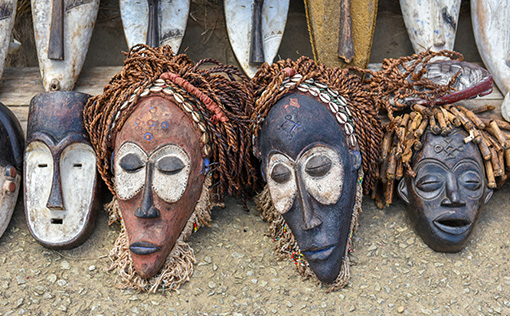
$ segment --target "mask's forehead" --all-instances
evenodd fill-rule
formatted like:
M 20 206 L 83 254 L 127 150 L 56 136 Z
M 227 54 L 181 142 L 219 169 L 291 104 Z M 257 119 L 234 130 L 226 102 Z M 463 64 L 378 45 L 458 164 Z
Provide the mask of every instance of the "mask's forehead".
M 466 132 L 460 129 L 456 128 L 447 136 L 436 135 L 429 131 L 423 135 L 423 148 L 414 159 L 413 164 L 414 166 L 420 161 L 427 158 L 431 158 L 439 160 L 451 169 L 460 161 L 464 159 L 468 159 L 477 161 L 482 165 L 482 157 L 476 145 L 472 142 L 465 143 L 463 139 L 469 135 Z
M 311 96 L 298 93 L 291 93 L 282 98 L 272 107 L 265 120 L 260 131 L 257 142 L 259 148 L 262 155 L 266 158 L 270 151 L 275 150 L 283 152 L 295 160 L 305 147 L 318 142 L 336 147 L 339 149 L 342 155 L 347 155 L 347 142 L 340 125 L 336 122 L 335 118 L 330 112 L 326 105 L 322 103 L 317 99 Z
M 27 131 L 27 142 L 33 141 L 32 135 L 42 133 L 47 134 L 51 136 L 56 144 L 66 137 L 70 134 L 82 134 L 84 142 L 88 142 L 88 138 L 83 121 L 83 109 L 87 101 L 90 96 L 82 93 L 66 91 L 67 92 L 50 92 L 42 93 L 36 96 L 31 100 Z
M 130 141 L 136 143 L 149 155 L 164 144 L 174 144 L 184 149 L 189 155 L 195 159 L 201 156 L 200 151 L 201 149 L 198 131 L 194 127 L 190 120 L 180 108 L 172 102 L 164 98 L 157 96 L 144 98 L 126 121 L 121 130 L 116 136 L 115 147 L 116 152 L 125 141 Z

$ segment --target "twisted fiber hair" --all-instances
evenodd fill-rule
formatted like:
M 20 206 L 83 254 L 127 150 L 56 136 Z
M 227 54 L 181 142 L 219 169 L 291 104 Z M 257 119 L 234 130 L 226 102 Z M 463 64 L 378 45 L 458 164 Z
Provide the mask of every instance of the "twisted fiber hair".
M 381 147 L 379 180 L 376 184 L 380 188 L 374 187 L 372 198 L 376 200 L 376 205 L 380 208 L 392 204 L 395 182 L 401 180 L 405 173 L 412 177 L 417 176 L 410 164 L 413 158 L 422 148 L 423 135 L 428 131 L 435 135 L 446 137 L 457 128 L 463 130 L 470 135 L 464 138 L 465 143 L 472 142 L 478 149 L 483 160 L 488 188 L 497 188 L 502 186 L 508 178 L 508 168 L 510 168 L 510 124 L 501 120 L 482 117 L 478 114 L 495 109 L 489 106 L 483 106 L 471 110 L 459 105 L 449 105 L 430 108 L 414 105 L 411 112 L 397 116 L 385 126 L 385 131 Z
M 280 89 L 283 81 L 288 75 L 286 68 L 292 68 L 294 72 L 303 76 L 300 80 L 296 82 L 296 86 L 312 77 L 316 82 L 324 84 L 344 97 L 347 101 L 352 114 L 356 134 L 360 148 L 365 176 L 363 186 L 365 193 L 369 192 L 375 182 L 380 143 L 382 139 L 382 132 L 381 123 L 369 92 L 364 89 L 360 77 L 349 73 L 347 69 L 329 68 L 322 64 L 315 63 L 312 59 L 303 56 L 296 61 L 288 59 L 279 61 L 270 65 L 265 62 L 251 81 L 257 86 L 255 95 L 256 99 L 255 109 L 252 115 L 252 131 L 255 138 L 258 134 L 262 123 L 274 104 L 289 92 L 291 88 Z
M 84 110 L 84 122 L 97 155 L 99 172 L 111 192 L 115 195 L 112 174 L 111 160 L 115 136 L 136 107 L 141 94 L 164 74 L 177 80 L 167 81 L 168 86 L 178 93 L 193 106 L 193 111 L 201 116 L 201 121 L 206 125 L 211 146 L 210 158 L 213 181 L 219 200 L 226 193 L 240 197 L 244 201 L 250 187 L 255 185 L 256 171 L 252 163 L 249 124 L 249 115 L 253 110 L 252 83 L 233 66 L 222 64 L 214 59 L 204 59 L 195 64 L 184 54 L 175 55 L 169 46 L 152 48 L 146 45 L 140 44 L 132 48 L 127 54 L 122 70 L 111 79 L 104 89 L 103 94 L 90 98 Z M 201 67 L 210 62 L 212 67 Z M 209 100 L 206 104 L 200 100 Z M 178 83 L 188 82 L 182 86 Z M 211 104 L 218 108 L 211 108 Z
M 383 60 L 382 69 L 378 71 L 373 71 L 356 67 L 349 68 L 364 75 L 365 90 L 369 90 L 375 104 L 379 110 L 386 110 L 389 120 L 394 120 L 393 113 L 410 107 L 409 103 L 405 102 L 405 98 L 416 98 L 426 100 L 430 107 L 435 106 L 435 100 L 455 90 L 453 86 L 460 73 L 453 76 L 449 83 L 445 85 L 437 84 L 428 79 L 423 77 L 427 72 L 426 65 L 435 58 L 441 56 L 451 59 L 463 60 L 462 54 L 452 51 L 445 50 L 438 52 L 433 52 L 429 50 L 416 54 L 395 59 L 391 58 Z

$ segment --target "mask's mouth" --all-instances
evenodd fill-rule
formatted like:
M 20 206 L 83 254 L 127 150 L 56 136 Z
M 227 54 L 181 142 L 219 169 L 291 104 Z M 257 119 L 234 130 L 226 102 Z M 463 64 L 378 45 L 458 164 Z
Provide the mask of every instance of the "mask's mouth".
M 136 243 L 132 243 L 129 247 L 130 251 L 136 254 L 141 255 L 148 255 L 153 253 L 159 250 L 161 248 L 157 246 L 148 242 L 134 242 Z
M 326 260 L 333 252 L 335 248 L 336 244 L 332 244 L 334 245 L 322 246 L 324 247 L 318 246 L 313 246 L 302 251 L 302 254 L 310 261 L 317 261 Z
M 470 229 L 472 222 L 468 219 L 462 216 L 457 216 L 448 214 L 446 215 L 442 215 L 433 220 L 434 225 L 443 232 L 454 235 L 460 235 L 464 233 Z

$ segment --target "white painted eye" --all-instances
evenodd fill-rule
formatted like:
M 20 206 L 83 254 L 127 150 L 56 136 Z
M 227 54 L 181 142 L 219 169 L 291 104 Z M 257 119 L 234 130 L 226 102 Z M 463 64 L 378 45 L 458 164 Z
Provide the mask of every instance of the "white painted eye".
M 88 215 L 93 197 L 93 190 L 96 179 L 96 156 L 91 146 L 83 143 L 73 143 L 65 148 L 61 155 L 60 162 L 60 172 L 63 198 L 65 209 L 69 211 L 66 216 L 66 221 L 76 223 L 86 223 L 86 216 Z
M 46 204 L 49 198 L 52 184 L 54 168 L 52 155 L 47 145 L 39 141 L 33 141 L 27 147 L 25 153 L 25 175 L 26 205 L 28 216 L 28 220 L 32 227 L 39 227 L 40 218 L 37 216 L 41 211 L 46 209 Z
M 191 162 L 189 157 L 183 149 L 175 145 L 166 145 L 155 152 L 150 156 L 150 161 L 153 165 L 153 171 L 152 186 L 154 191 L 160 198 L 169 203 L 175 203 L 182 197 L 186 189 L 191 168 Z
M 294 163 L 287 157 L 277 153 L 270 156 L 266 171 L 267 177 L 267 181 L 272 201 L 277 211 L 283 214 L 290 210 L 297 195 L 297 189 L 296 178 L 294 168 Z
M 146 174 L 147 154 L 137 145 L 130 142 L 124 142 L 115 155 L 115 167 L 114 171 L 115 175 L 115 189 L 118 197 L 123 200 L 128 200 L 134 196 L 143 189 L 145 182 Z
M 331 205 L 337 203 L 342 191 L 344 174 L 344 170 L 339 153 L 331 148 L 321 146 L 317 146 L 310 149 L 302 155 L 298 162 L 299 174 L 305 185 L 307 192 L 312 196 L 320 203 L 324 205 Z

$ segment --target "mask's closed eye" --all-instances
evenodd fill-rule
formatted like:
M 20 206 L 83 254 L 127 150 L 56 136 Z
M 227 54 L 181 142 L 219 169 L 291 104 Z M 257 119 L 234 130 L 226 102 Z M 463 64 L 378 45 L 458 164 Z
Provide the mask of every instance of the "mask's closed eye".
M 425 192 L 431 192 L 435 191 L 439 189 L 443 186 L 443 180 L 438 177 L 434 175 L 425 175 L 416 182 L 416 187 L 421 190 Z
M 271 173 L 271 178 L 276 182 L 280 184 L 286 183 L 290 179 L 291 173 L 289 169 L 284 165 L 280 163 L 277 163 L 274 167 Z
M 159 160 L 156 164 L 156 168 L 162 173 L 170 175 L 175 174 L 181 171 L 185 166 L 183 161 L 177 157 L 173 156 L 168 156 Z
M 327 157 L 322 155 L 317 155 L 319 156 L 315 156 L 308 160 L 305 167 L 305 172 L 314 177 L 321 177 L 327 174 L 327 173 L 331 168 L 332 162 L 330 161 L 332 160 Z
M 137 171 L 145 165 L 137 154 L 130 153 L 121 158 L 119 164 L 122 169 L 129 173 L 133 173 Z

